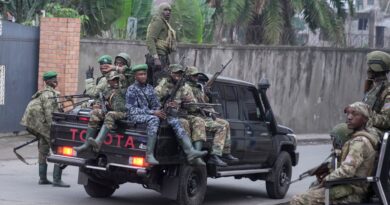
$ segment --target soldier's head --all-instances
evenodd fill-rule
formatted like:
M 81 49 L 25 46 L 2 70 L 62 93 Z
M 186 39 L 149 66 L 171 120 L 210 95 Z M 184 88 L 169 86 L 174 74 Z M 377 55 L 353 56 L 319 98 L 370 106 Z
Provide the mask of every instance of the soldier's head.
M 123 67 L 125 66 L 130 67 L 131 65 L 131 61 L 130 57 L 127 53 L 121 52 L 123 53 L 119 53 L 115 58 L 115 60 L 114 65 L 119 67 Z
M 344 113 L 346 113 L 347 121 L 346 119 L 347 127 L 350 129 L 355 130 L 355 131 L 364 129 L 366 126 L 366 124 L 370 117 L 372 112 L 370 107 L 366 104 L 362 102 L 356 102 L 349 105 L 344 109 Z
M 111 71 L 112 67 L 111 69 L 112 61 L 112 57 L 108 55 L 104 55 L 100 57 L 99 56 L 98 62 L 100 66 L 100 70 L 102 74 L 103 75 L 104 75 Z
M 52 87 L 52 88 L 56 88 L 58 84 L 57 77 L 57 73 L 54 71 L 48 71 L 43 74 L 43 79 L 46 85 Z
M 341 148 L 346 141 L 349 140 L 350 136 L 351 133 L 352 135 L 353 130 L 348 128 L 347 124 L 345 123 L 341 123 L 339 124 L 338 124 L 331 130 L 330 135 L 332 139 L 333 145 L 334 148 L 337 149 L 341 149 Z
M 367 59 L 367 63 L 368 67 L 367 72 L 368 79 L 374 80 L 380 79 L 384 77 L 386 77 L 386 75 L 390 70 L 390 55 L 384 52 L 380 51 L 374 51 L 369 53 L 368 53 L 366 57 Z
M 158 8 L 158 11 L 159 13 L 164 19 L 169 20 L 171 15 L 171 8 L 170 4 L 166 3 L 161 3 Z
M 199 69 L 194 66 L 190 66 L 189 68 L 188 66 L 187 75 L 189 76 L 188 80 L 192 82 L 198 82 L 198 77 L 200 73 L 198 70 Z
M 147 78 L 147 71 L 148 67 L 147 64 L 137 64 L 139 65 L 134 65 L 132 68 L 132 72 L 134 73 L 135 79 L 135 80 L 141 84 L 146 84 Z
M 179 81 L 183 77 L 184 71 L 182 66 L 178 64 L 171 64 L 169 67 L 170 72 L 170 76 L 173 82 L 175 83 Z
M 110 87 L 114 89 L 118 89 L 119 87 L 119 82 L 120 76 L 118 72 L 116 71 L 111 71 L 108 73 L 107 80 L 107 81 Z

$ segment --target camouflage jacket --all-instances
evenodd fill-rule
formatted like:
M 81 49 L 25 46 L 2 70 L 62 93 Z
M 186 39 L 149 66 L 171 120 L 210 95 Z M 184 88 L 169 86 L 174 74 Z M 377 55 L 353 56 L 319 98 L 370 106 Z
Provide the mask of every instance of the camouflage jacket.
M 172 28 L 171 29 L 169 23 L 162 17 L 158 15 L 154 16 L 149 24 L 147 29 L 146 42 L 147 47 L 150 55 L 160 54 L 161 55 L 167 55 L 174 51 L 176 46 L 175 45 L 176 38 L 175 35 L 176 35 Z M 173 38 L 171 37 L 169 36 L 173 36 Z
M 191 82 L 186 83 L 188 84 L 191 89 L 192 92 L 195 98 L 197 104 L 198 103 L 207 103 L 209 102 L 209 98 L 205 94 L 202 89 L 200 84 L 195 83 Z M 206 108 L 208 109 L 203 109 L 204 111 L 215 112 L 217 112 L 212 108 Z M 194 107 L 190 107 L 190 112 L 195 112 L 199 110 Z M 200 114 L 199 112 L 198 114 Z
M 56 98 L 50 98 L 53 97 L 57 97 L 61 94 L 50 86 L 46 86 L 43 90 L 39 91 L 32 96 L 32 99 L 27 106 L 24 114 L 21 121 L 21 125 L 33 130 L 47 137 L 49 136 L 50 128 L 52 121 L 52 113 L 59 110 L 59 106 Z
M 372 117 L 370 118 L 369 125 L 377 128 L 383 131 L 388 130 L 390 130 L 390 83 L 386 81 L 382 83 L 384 84 L 378 84 L 368 91 L 363 101 L 364 102 L 370 105 L 370 106 L 373 110 L 374 111 Z
M 100 92 L 104 92 L 108 85 L 106 77 L 102 76 L 97 79 L 97 83 L 94 82 L 94 79 L 86 79 L 85 82 L 86 94 L 92 97 L 93 98 L 98 98 Z
M 125 98 L 126 90 L 122 88 L 123 89 L 111 89 L 109 86 L 103 93 L 103 95 L 105 99 L 108 103 L 108 108 L 110 111 L 125 112 L 126 112 L 125 102 Z
M 166 78 L 163 78 L 155 88 L 155 93 L 156 91 L 157 96 L 161 103 L 164 99 L 164 98 L 168 96 L 175 85 L 174 85 L 170 77 Z M 190 99 L 189 100 L 189 102 L 196 102 L 195 98 L 192 92 L 190 86 L 189 88 L 188 84 L 184 84 L 184 86 L 180 87 L 176 94 L 175 98 L 174 96 L 174 101 L 176 101 L 179 105 L 181 104 L 183 99 L 186 98 Z
M 136 81 L 135 83 L 128 87 L 126 94 L 126 108 L 127 108 L 130 119 L 132 115 L 151 115 L 153 114 L 155 110 L 159 110 L 161 106 L 152 86 L 148 84 L 144 85 L 142 85 L 138 82 Z
M 326 175 L 325 180 L 330 180 L 346 178 L 355 177 L 366 177 L 372 174 L 373 169 L 379 141 L 379 137 L 372 132 L 364 130 L 353 133 L 351 138 L 343 145 L 341 155 L 341 165 L 327 176 Z M 361 183 L 358 185 L 356 184 L 352 185 L 356 192 L 357 193 L 363 193 L 367 191 L 368 185 L 367 183 Z

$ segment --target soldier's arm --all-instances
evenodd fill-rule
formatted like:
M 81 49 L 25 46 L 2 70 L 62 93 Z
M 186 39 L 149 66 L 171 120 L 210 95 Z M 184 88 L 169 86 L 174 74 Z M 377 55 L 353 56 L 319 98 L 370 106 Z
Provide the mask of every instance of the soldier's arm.
M 374 127 L 378 128 L 382 130 L 386 130 L 390 129 L 390 95 L 386 95 L 384 102 L 384 105 L 381 110 L 381 113 L 376 113 L 374 112 L 370 120 L 370 124 Z
M 356 138 L 352 140 L 349 149 L 349 151 L 345 159 L 341 164 L 340 167 L 335 170 L 325 177 L 325 180 L 331 180 L 345 178 L 354 177 L 357 169 L 361 165 L 364 160 L 363 156 L 363 152 L 366 147 L 364 142 L 362 138 L 360 137 L 356 137 Z
M 95 98 L 97 98 L 99 96 L 99 92 L 103 92 L 106 87 L 107 87 L 107 83 L 106 78 L 103 77 L 96 86 L 93 79 L 87 79 L 85 80 L 86 84 L 86 94 Z
M 153 55 L 157 55 L 156 43 L 158 36 L 163 28 L 163 24 L 162 20 L 158 19 L 153 19 L 155 20 L 152 20 L 147 29 L 146 44 L 150 55 L 155 56 Z
M 54 97 L 55 96 L 52 92 L 46 91 L 48 92 L 43 92 L 40 97 L 41 102 L 44 115 L 45 121 L 48 125 L 51 125 L 52 121 L 52 113 L 56 111 L 58 111 L 58 104 L 56 103 L 56 99 L 50 99 L 50 97 Z

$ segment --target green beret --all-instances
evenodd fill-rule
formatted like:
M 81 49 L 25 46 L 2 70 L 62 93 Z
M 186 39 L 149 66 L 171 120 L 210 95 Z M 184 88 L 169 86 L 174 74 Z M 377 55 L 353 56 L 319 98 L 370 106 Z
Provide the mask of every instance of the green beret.
M 99 56 L 98 63 L 101 64 L 112 64 L 112 57 L 108 55 L 104 55 L 100 57 Z
M 148 68 L 147 64 L 137 64 L 139 65 L 134 65 L 132 68 L 132 72 L 135 73 L 138 71 L 146 71 Z
M 57 75 L 58 74 L 54 71 L 48 71 L 44 73 L 43 76 L 43 80 L 48 80 L 56 77 Z
M 169 69 L 170 71 L 175 73 L 180 71 L 184 71 L 183 67 L 179 64 L 171 64 L 169 67 Z

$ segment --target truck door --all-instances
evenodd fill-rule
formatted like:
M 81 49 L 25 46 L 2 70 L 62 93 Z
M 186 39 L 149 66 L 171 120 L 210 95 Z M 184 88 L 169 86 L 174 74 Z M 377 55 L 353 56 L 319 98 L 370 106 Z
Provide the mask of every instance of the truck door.
M 234 156 L 239 158 L 240 160 L 244 157 L 246 146 L 244 131 L 245 129 L 244 125 L 240 119 L 239 112 L 238 94 L 233 86 L 223 83 L 216 83 L 212 90 L 218 93 L 215 98 L 214 96 L 213 103 L 219 103 L 223 106 L 216 107 L 217 112 L 221 113 L 221 118 L 228 120 L 230 125 L 231 143 L 231 152 Z
M 245 127 L 246 148 L 245 157 L 244 157 L 246 162 L 259 163 L 263 163 L 268 159 L 269 155 L 272 151 L 272 135 L 268 126 L 264 119 L 263 121 L 264 112 L 258 93 L 255 87 L 241 86 L 237 87 L 239 98 L 239 103 L 240 117 Z

